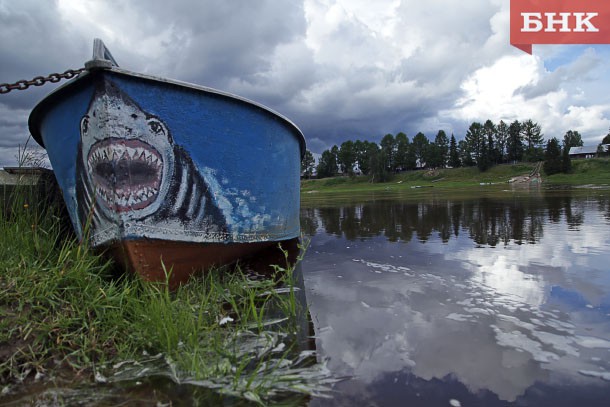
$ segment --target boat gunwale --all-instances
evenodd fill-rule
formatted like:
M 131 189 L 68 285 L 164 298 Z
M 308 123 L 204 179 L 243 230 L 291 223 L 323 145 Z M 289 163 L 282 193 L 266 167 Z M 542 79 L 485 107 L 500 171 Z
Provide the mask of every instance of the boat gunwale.
M 36 104 L 29 115 L 28 122 L 29 131 L 34 139 L 40 146 L 45 147 L 38 125 L 48 105 L 52 104 L 55 99 L 62 97 L 62 93 L 82 84 L 88 78 L 100 73 L 106 72 L 136 78 L 142 80 L 162 83 L 181 88 L 185 88 L 228 98 L 256 107 L 267 113 L 271 114 L 281 119 L 292 128 L 292 133 L 296 135 L 299 141 L 301 159 L 304 155 L 306 150 L 306 143 L 304 135 L 297 125 L 285 116 L 262 104 L 238 95 L 208 87 L 178 80 L 140 73 L 120 68 L 115 66 L 109 67 L 96 67 L 92 69 L 86 70 L 75 78 L 53 90 Z

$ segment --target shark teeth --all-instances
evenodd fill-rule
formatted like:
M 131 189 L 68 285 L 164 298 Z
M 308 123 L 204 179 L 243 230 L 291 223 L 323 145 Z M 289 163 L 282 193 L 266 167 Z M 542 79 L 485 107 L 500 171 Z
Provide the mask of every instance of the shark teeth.
M 109 144 L 111 145 L 101 146 L 93 150 L 88 159 L 88 163 L 90 171 L 98 162 L 117 162 L 121 160 L 125 160 L 134 161 L 138 160 L 146 163 L 156 168 L 160 168 L 163 164 L 162 160 L 158 154 L 144 147 L 137 147 L 133 148 L 119 144 Z
M 151 198 L 158 194 L 158 189 L 148 187 L 138 190 L 119 190 L 109 193 L 104 189 L 100 195 L 104 200 L 105 202 L 114 206 L 125 207 L 131 207 L 136 206 L 139 204 L 145 203 Z
M 138 139 L 124 139 L 110 138 L 98 142 L 91 147 L 87 156 L 87 163 L 92 182 L 98 198 L 110 209 L 117 212 L 121 212 L 144 209 L 157 199 L 163 172 L 163 161 L 160 154 L 153 147 Z

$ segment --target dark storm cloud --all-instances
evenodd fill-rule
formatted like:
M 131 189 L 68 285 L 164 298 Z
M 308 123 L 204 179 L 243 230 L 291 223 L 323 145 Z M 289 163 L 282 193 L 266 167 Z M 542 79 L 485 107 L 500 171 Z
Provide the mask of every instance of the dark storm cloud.
M 438 112 L 452 108 L 462 93 L 459 84 L 483 61 L 492 60 L 498 55 L 491 50 L 484 50 L 484 44 L 493 33 L 488 20 L 499 10 L 491 4 L 472 3 L 447 6 L 447 3 L 422 5 L 404 1 L 397 11 L 397 22 L 393 34 L 395 43 L 388 47 L 387 40 L 374 33 L 359 20 L 348 17 L 341 20 L 327 38 L 318 58 L 326 59 L 315 65 L 317 78 L 314 87 L 306 92 L 315 94 L 308 103 L 298 104 L 291 114 L 298 118 L 304 116 L 302 127 L 319 145 L 322 138 L 327 141 L 327 146 L 356 138 L 378 141 L 387 133 L 405 132 L 411 137 L 420 131 L 433 136 L 441 128 L 449 132 L 465 126 L 458 120 L 440 122 L 437 118 Z M 447 8 L 467 13 L 474 23 L 467 24 L 455 18 L 457 14 L 451 11 L 443 13 Z M 315 102 L 316 115 L 314 122 L 308 122 L 306 114 Z M 404 49 L 410 50 L 402 55 Z
M 68 21 L 58 2 L 42 4 L 36 1 L 6 2 L 0 0 L 0 54 L 2 58 L 0 65 L 0 83 L 12 83 L 19 80 L 80 67 L 91 57 L 93 37 L 102 37 L 121 66 L 130 69 L 218 88 L 225 90 L 236 78 L 255 81 L 258 72 L 266 71 L 271 63 L 270 58 L 278 45 L 291 41 L 295 37 L 304 33 L 305 23 L 300 3 L 270 1 L 205 1 L 178 2 L 152 1 L 127 3 L 122 1 L 106 2 L 101 9 L 99 24 L 113 27 L 111 35 L 91 27 L 83 29 L 86 22 Z M 0 146 L 9 147 L 25 142 L 28 134 L 27 117 L 31 108 L 57 85 L 48 84 L 42 87 L 0 95 Z M 0 165 L 14 158 L 5 154 L 0 157 Z M 283 99 L 290 97 L 282 94 Z
M 489 34 L 489 24 L 472 25 L 466 29 L 438 25 L 432 34 L 422 20 L 441 6 L 420 7 L 413 4 L 402 6 L 396 11 L 409 17 L 398 18 L 398 38 L 392 46 L 362 19 L 333 4 L 311 2 L 310 7 L 317 7 L 316 13 L 308 15 L 301 1 L 242 1 L 120 2 L 80 3 L 85 9 L 78 14 L 70 4 L 51 3 L 42 9 L 36 1 L 2 6 L 0 13 L 3 25 L 1 51 L 9 57 L 0 70 L 2 80 L 10 81 L 80 67 L 91 54 L 92 37 L 102 37 L 121 66 L 128 69 L 200 84 L 235 93 L 262 103 L 287 116 L 302 129 L 315 152 L 353 137 L 378 141 L 385 133 L 403 131 L 412 136 L 418 131 L 437 132 L 437 128 L 427 128 L 439 110 L 450 108 L 460 93 L 459 84 L 476 62 L 463 63 L 463 56 L 448 52 L 458 48 L 467 51 L 480 47 Z M 4 113 L 23 119 L 27 111 L 54 86 L 50 86 L 25 92 L 15 92 L 0 99 Z M 26 139 L 27 127 L 24 119 L 11 124 L 0 122 L 5 146 Z M 468 6 L 478 19 L 488 20 L 496 10 L 492 5 L 475 6 Z M 398 56 L 405 44 L 411 44 L 411 52 Z M 433 40 L 439 35 L 442 41 Z
M 0 2 L 0 82 L 12 83 L 21 79 L 31 79 L 36 76 L 45 75 L 56 72 L 60 73 L 68 69 L 81 67 L 83 63 L 83 55 L 89 56 L 91 52 L 86 45 L 83 39 L 73 35 L 71 31 L 66 29 L 65 24 L 54 3 L 42 3 L 38 1 L 23 0 L 18 2 Z M 47 85 L 45 89 L 32 89 L 25 92 L 14 91 L 0 98 L 0 103 L 20 108 L 30 107 L 32 103 L 48 92 L 54 85 Z
M 37 76 L 45 76 L 51 73 L 61 73 L 68 69 L 79 68 L 83 65 L 82 55 L 90 55 L 92 51 L 86 49 L 83 39 L 73 36 L 71 31 L 66 29 L 54 2 L 42 3 L 38 1 L 23 0 L 18 2 L 0 1 L 0 83 L 12 83 L 22 79 L 29 80 Z M 29 134 L 27 127 L 27 118 L 32 107 L 58 84 L 48 84 L 40 88 L 32 87 L 25 91 L 14 91 L 0 96 L 0 165 L 15 165 L 19 149 L 26 144 Z M 36 144 L 32 141 L 27 144 L 34 148 Z
M 257 0 L 95 1 L 58 0 L 52 2 L 0 0 L 0 82 L 10 82 L 79 67 L 91 56 L 92 38 L 102 37 L 121 67 L 129 70 L 190 82 L 223 90 L 257 101 L 288 117 L 303 130 L 311 150 L 316 153 L 348 139 L 366 139 L 377 142 L 387 133 L 405 132 L 411 137 L 420 131 L 432 138 L 440 128 L 460 138 L 472 119 L 485 120 L 489 104 L 481 103 L 482 88 L 475 86 L 466 89 L 465 84 L 476 82 L 478 72 L 507 57 L 517 60 L 516 52 L 508 43 L 508 6 L 504 0 L 478 0 L 422 2 L 411 0 L 380 0 L 373 2 L 362 0 Z M 0 96 L 0 148 L 0 166 L 6 162 L 10 146 L 24 142 L 27 136 L 27 117 L 34 104 L 57 85 L 46 85 L 40 88 Z M 580 80 L 577 72 L 586 72 L 587 61 L 581 67 L 558 68 L 557 73 L 543 74 L 537 85 L 524 81 L 515 95 L 517 101 L 492 119 L 518 114 L 523 98 L 557 89 Z M 567 100 L 563 105 L 537 104 L 541 117 L 564 117 Z M 572 109 L 570 120 L 577 122 L 587 110 Z M 601 105 L 595 126 L 604 128 L 604 109 Z M 490 86 L 502 86 L 501 77 Z
M 224 87 L 234 78 L 249 78 L 269 68 L 270 57 L 278 45 L 292 41 L 295 36 L 302 35 L 305 30 L 305 22 L 301 5 L 297 2 L 259 1 L 209 1 L 173 2 L 157 1 L 132 3 L 125 11 L 134 16 L 145 16 L 145 22 L 135 30 L 127 29 L 136 33 L 131 38 L 144 37 L 152 37 L 163 31 L 168 31 L 168 36 L 160 39 L 158 46 L 162 48 L 162 58 L 150 57 L 141 54 L 138 60 L 125 59 L 129 63 L 134 63 L 139 68 L 165 75 L 173 75 L 181 80 L 213 86 Z M 125 41 L 119 41 L 122 53 L 129 54 L 131 48 L 138 45 Z

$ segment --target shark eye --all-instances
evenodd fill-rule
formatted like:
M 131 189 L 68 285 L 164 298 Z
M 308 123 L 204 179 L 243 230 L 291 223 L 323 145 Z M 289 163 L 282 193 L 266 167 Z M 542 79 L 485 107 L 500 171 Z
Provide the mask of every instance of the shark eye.
M 165 133 L 165 128 L 163 124 L 159 121 L 155 119 L 150 119 L 148 122 L 149 127 L 153 134 L 158 135 L 166 134 Z
M 89 129 L 89 116 L 86 115 L 82 118 L 81 123 L 81 133 L 83 134 L 87 134 Z

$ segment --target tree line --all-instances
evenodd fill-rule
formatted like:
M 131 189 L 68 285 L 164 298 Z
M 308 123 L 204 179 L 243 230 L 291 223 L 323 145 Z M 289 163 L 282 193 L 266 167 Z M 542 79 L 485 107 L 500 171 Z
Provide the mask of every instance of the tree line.
M 497 164 L 508 163 L 544 161 L 544 170 L 549 175 L 559 172 L 569 172 L 571 168 L 569 153 L 571 147 L 583 146 L 582 138 L 578 131 L 568 130 L 561 141 L 554 137 L 545 142 L 540 125 L 530 119 L 521 122 L 516 120 L 509 124 L 502 120 L 497 124 L 488 119 L 485 123 L 472 122 L 463 140 L 457 141 L 453 133 L 449 138 L 444 130 L 439 130 L 432 141 L 420 131 L 411 140 L 403 131 L 395 135 L 387 134 L 382 138 L 379 144 L 365 140 L 346 141 L 322 152 L 317 167 L 312 152 L 306 150 L 301 167 L 304 177 L 311 177 L 316 170 L 318 178 L 332 177 L 338 174 L 352 175 L 361 174 L 370 176 L 373 182 L 386 182 L 394 173 L 424 168 L 467 167 L 477 166 L 483 172 Z M 602 144 L 610 144 L 610 133 L 602 140 Z M 600 153 L 605 153 L 600 144 Z

